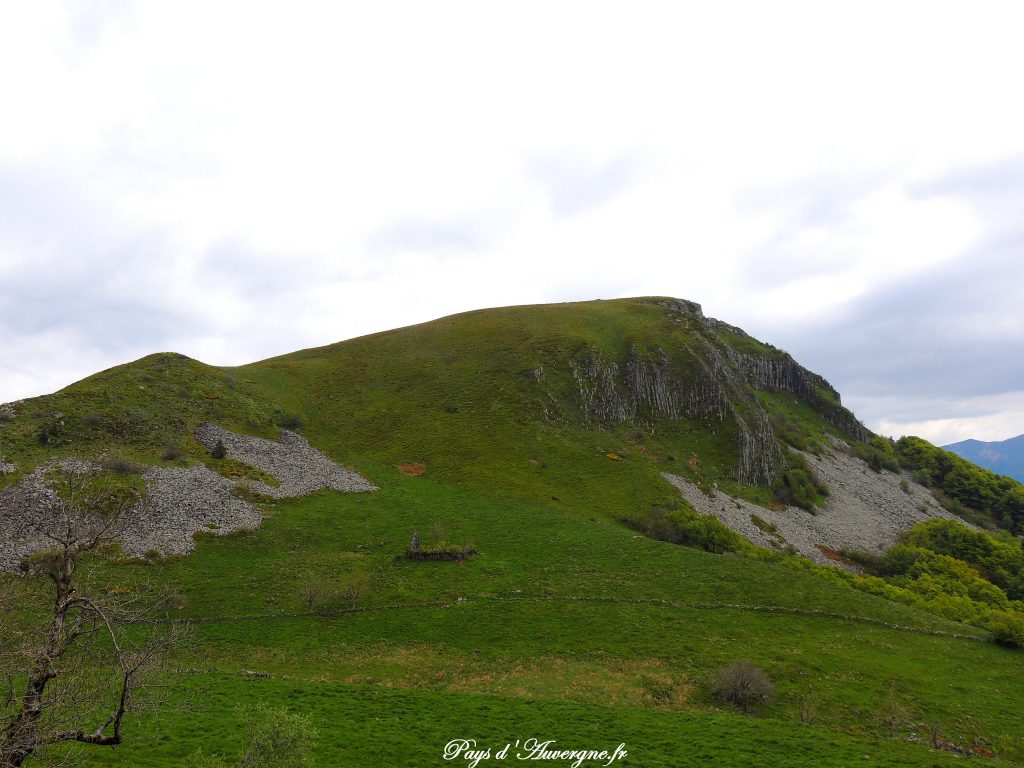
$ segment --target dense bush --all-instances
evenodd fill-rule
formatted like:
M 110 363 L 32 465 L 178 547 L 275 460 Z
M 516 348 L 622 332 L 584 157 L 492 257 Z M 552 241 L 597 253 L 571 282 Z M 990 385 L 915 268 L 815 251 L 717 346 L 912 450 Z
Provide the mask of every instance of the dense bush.
M 277 425 L 283 428 L 291 430 L 299 429 L 304 426 L 304 420 L 299 416 L 295 414 L 278 414 L 276 421 Z
M 770 701 L 774 693 L 773 686 L 763 671 L 748 660 L 727 665 L 716 672 L 711 683 L 710 692 L 716 698 L 745 712 L 751 712 Z
M 799 454 L 791 453 L 788 458 L 788 467 L 780 476 L 773 487 L 775 501 L 786 506 L 795 506 L 810 512 L 823 503 L 829 492 L 827 486 L 816 479 L 803 457 Z
M 1024 647 L 1024 614 L 1019 613 L 1001 612 L 993 615 L 988 622 L 986 628 L 992 633 L 994 642 L 1013 647 Z
M 312 752 L 318 738 L 318 733 L 305 715 L 292 713 L 282 708 L 276 708 L 262 702 L 254 706 L 238 707 L 237 713 L 242 722 L 243 740 L 243 752 L 235 759 L 228 761 L 219 755 L 206 755 L 200 749 L 189 757 L 186 764 L 190 768 L 297 768 L 306 768 L 314 764 Z
M 101 462 L 102 467 L 107 470 L 122 475 L 129 475 L 140 474 L 144 471 L 144 467 L 136 464 L 123 457 L 110 457 Z
M 39 426 L 37 432 L 37 438 L 40 444 L 44 446 L 56 446 L 65 442 L 62 438 L 65 428 L 65 420 L 63 414 L 59 412 L 56 412 L 50 416 L 45 417 Z
M 170 461 L 175 461 L 181 459 L 184 454 L 183 450 L 180 444 L 174 441 L 168 441 L 166 444 L 162 453 L 162 459 Z
M 637 514 L 622 519 L 626 524 L 654 539 L 687 546 L 699 547 L 709 552 L 720 553 L 740 550 L 744 544 L 741 537 L 711 515 L 701 515 L 685 510 L 671 510 L 667 512 L 658 506 L 645 515 Z
M 894 445 L 900 464 L 905 468 L 912 470 L 916 479 L 926 485 L 938 489 L 951 500 L 982 513 L 995 524 L 1016 534 L 1024 534 L 1024 486 L 1011 478 L 998 475 L 916 437 L 901 437 Z
M 875 472 L 880 472 L 884 469 L 895 472 L 899 471 L 901 466 L 895 443 L 891 440 L 880 436 L 874 436 L 869 441 L 862 443 L 856 443 L 853 448 L 854 454 L 866 462 Z
M 888 551 L 883 559 L 883 576 L 891 576 L 891 582 L 928 596 L 938 597 L 944 595 L 967 598 L 975 602 L 1001 609 L 1009 609 L 1009 599 L 1002 589 L 983 578 L 973 566 L 958 559 L 923 548 L 904 544 L 894 547 Z

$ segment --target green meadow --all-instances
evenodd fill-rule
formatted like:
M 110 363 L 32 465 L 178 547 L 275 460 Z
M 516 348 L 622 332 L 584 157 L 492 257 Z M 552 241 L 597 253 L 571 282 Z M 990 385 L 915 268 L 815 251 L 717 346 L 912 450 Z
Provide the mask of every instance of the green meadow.
M 583 411 L 569 361 L 598 354 L 620 361 L 633 350 L 672 349 L 676 366 L 700 356 L 701 326 L 671 316 L 657 300 L 624 300 L 470 313 L 236 368 L 214 368 L 171 354 L 154 355 L 20 405 L 17 419 L 0 426 L 4 454 L 20 466 L 8 484 L 48 456 L 114 453 L 132 461 L 171 465 L 210 459 L 190 434 L 202 419 L 245 433 L 273 436 L 282 424 L 294 427 L 334 460 L 359 471 L 381 489 L 364 495 L 328 492 L 260 505 L 266 516 L 258 531 L 199 537 L 192 555 L 146 563 L 93 562 L 96 576 L 131 589 L 150 583 L 177 589 L 176 616 L 192 626 L 188 642 L 174 651 L 162 708 L 131 716 L 121 747 L 85 752 L 92 765 L 183 766 L 195 751 L 232 757 L 241 749 L 239 706 L 263 701 L 305 715 L 318 733 L 313 764 L 328 766 L 442 766 L 444 746 L 456 738 L 495 748 L 534 738 L 570 749 L 628 749 L 621 766 L 794 766 L 1024 764 L 1024 652 L 993 644 L 986 633 L 779 563 L 653 541 L 619 522 L 624 515 L 680 505 L 678 494 L 659 474 L 665 469 L 766 501 L 768 488 L 736 484 L 738 418 L 668 420 L 643 411 L 629 422 L 598 424 Z M 738 712 L 710 695 L 709 682 L 720 667 L 744 659 L 756 663 L 774 685 L 775 696 L 755 713 Z M 811 442 L 843 433 L 821 408 L 775 392 L 738 393 L 737 413 L 762 402 Z M 426 544 L 475 547 L 477 554 L 460 562 L 417 562 L 402 558 L 415 530 Z M 729 331 L 712 343 L 775 356 L 778 351 Z M 181 448 L 181 457 L 165 458 L 169 443 Z

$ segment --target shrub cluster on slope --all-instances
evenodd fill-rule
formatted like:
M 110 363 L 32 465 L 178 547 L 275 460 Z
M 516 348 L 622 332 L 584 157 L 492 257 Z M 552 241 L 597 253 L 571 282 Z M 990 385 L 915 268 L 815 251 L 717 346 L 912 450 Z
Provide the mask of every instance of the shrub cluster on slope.
M 1024 534 L 1024 487 L 1014 479 L 996 474 L 958 456 L 935 446 L 920 438 L 910 436 L 893 441 L 878 437 L 855 447 L 855 452 L 877 471 L 884 469 L 895 471 L 902 469 L 910 470 L 919 482 L 938 491 L 945 506 L 958 515 L 969 517 L 972 510 L 982 515 L 983 519 L 1018 535 Z
M 1009 599 L 1017 601 L 1024 600 L 1024 548 L 1021 541 L 1002 531 L 991 534 L 984 532 L 971 530 L 953 521 L 936 519 L 915 527 L 908 535 L 907 546 L 918 547 L 955 558 L 972 566 L 987 580 L 1004 591 Z
M 869 573 L 884 580 L 889 587 L 900 591 L 894 597 L 945 617 L 989 629 L 997 641 L 1024 647 L 1024 549 L 1020 541 L 1004 532 L 993 534 L 972 530 L 955 521 L 935 519 L 916 525 L 907 535 L 905 541 L 878 557 L 850 553 Z
M 815 508 L 823 504 L 829 493 L 827 485 L 815 477 L 802 455 L 790 452 L 787 458 L 787 466 L 773 485 L 774 501 L 785 506 L 795 506 L 812 513 Z
M 708 552 L 719 553 L 738 551 L 750 546 L 745 540 L 711 515 L 702 515 L 679 506 L 678 502 L 670 502 L 667 510 L 655 505 L 647 514 L 635 513 L 622 518 L 622 522 L 656 540 L 700 548 Z
M 622 518 L 622 522 L 654 539 L 702 549 L 714 553 L 737 552 L 753 559 L 774 562 L 799 570 L 815 572 L 830 581 L 946 618 L 988 630 L 997 643 L 1024 648 L 1024 550 L 1020 541 L 1003 531 L 993 534 L 972 530 L 955 520 L 935 519 L 915 526 L 900 543 L 881 556 L 849 551 L 842 554 L 865 569 L 863 575 L 814 563 L 793 553 L 768 550 L 751 544 L 711 516 L 671 506 L 668 510 L 655 506 L 646 514 L 635 514 Z

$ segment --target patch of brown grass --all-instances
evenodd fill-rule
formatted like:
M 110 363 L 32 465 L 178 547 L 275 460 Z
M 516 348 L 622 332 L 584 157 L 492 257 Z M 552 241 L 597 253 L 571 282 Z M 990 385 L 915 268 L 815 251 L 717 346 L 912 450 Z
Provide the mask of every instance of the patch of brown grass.
M 414 477 L 422 475 L 427 471 L 427 465 L 423 462 L 416 462 L 412 463 L 397 465 L 397 469 L 403 474 L 407 476 Z
M 639 443 L 632 443 L 632 447 L 641 455 L 652 463 L 655 464 L 659 464 L 661 460 L 655 453 L 645 446 Z
M 859 565 L 854 561 L 846 557 L 840 552 L 825 545 L 821 544 L 817 544 L 816 546 L 822 553 L 826 557 L 834 561 L 855 569 L 860 570 Z
M 457 693 L 484 693 L 525 698 L 571 701 L 601 705 L 655 707 L 676 710 L 689 709 L 694 686 L 686 675 L 655 658 L 628 660 L 594 660 L 555 656 L 543 656 L 526 659 L 488 659 L 456 653 L 448 653 L 423 645 L 404 645 L 332 652 L 316 659 L 316 665 L 327 664 L 333 669 L 332 679 L 402 688 L 429 688 Z

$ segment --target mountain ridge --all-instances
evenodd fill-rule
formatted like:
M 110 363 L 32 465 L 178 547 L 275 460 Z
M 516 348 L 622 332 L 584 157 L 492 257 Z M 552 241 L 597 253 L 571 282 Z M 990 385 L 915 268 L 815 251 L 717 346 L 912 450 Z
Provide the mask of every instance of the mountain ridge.
M 985 441 L 969 439 L 942 446 L 943 449 L 954 453 L 988 470 L 1010 477 L 1020 482 L 1024 482 L 1024 434 L 999 441 Z
M 214 367 L 176 353 L 159 353 L 94 374 L 51 395 L 25 401 L 34 415 L 34 431 L 42 445 L 59 448 L 63 442 L 97 442 L 101 437 L 144 443 L 150 454 L 169 439 L 188 441 L 194 425 L 205 419 L 268 437 L 287 412 L 318 406 L 330 409 L 350 382 L 365 406 L 412 367 L 419 366 L 421 400 L 434 397 L 447 409 L 499 410 L 487 395 L 504 391 L 521 402 L 505 402 L 510 409 L 529 404 L 550 423 L 587 429 L 632 428 L 665 436 L 685 422 L 716 424 L 717 453 L 731 468 L 720 467 L 723 478 L 751 485 L 772 481 L 784 464 L 770 418 L 772 411 L 787 410 L 786 403 L 770 402 L 772 393 L 790 392 L 805 402 L 823 428 L 832 425 L 840 436 L 864 440 L 871 434 L 842 405 L 837 392 L 822 377 L 803 368 L 785 352 L 759 342 L 733 326 L 706 317 L 697 303 L 660 297 L 476 310 L 315 348 L 306 349 L 241 366 Z M 336 393 L 316 378 L 318 369 L 341 369 Z M 294 392 L 274 392 L 258 385 L 290 374 Z M 493 392 L 474 391 L 465 378 L 489 378 Z M 60 402 L 77 399 L 77 424 Z M 717 434 L 724 429 L 733 439 L 729 446 Z M 24 447 L 34 435 L 20 434 Z

